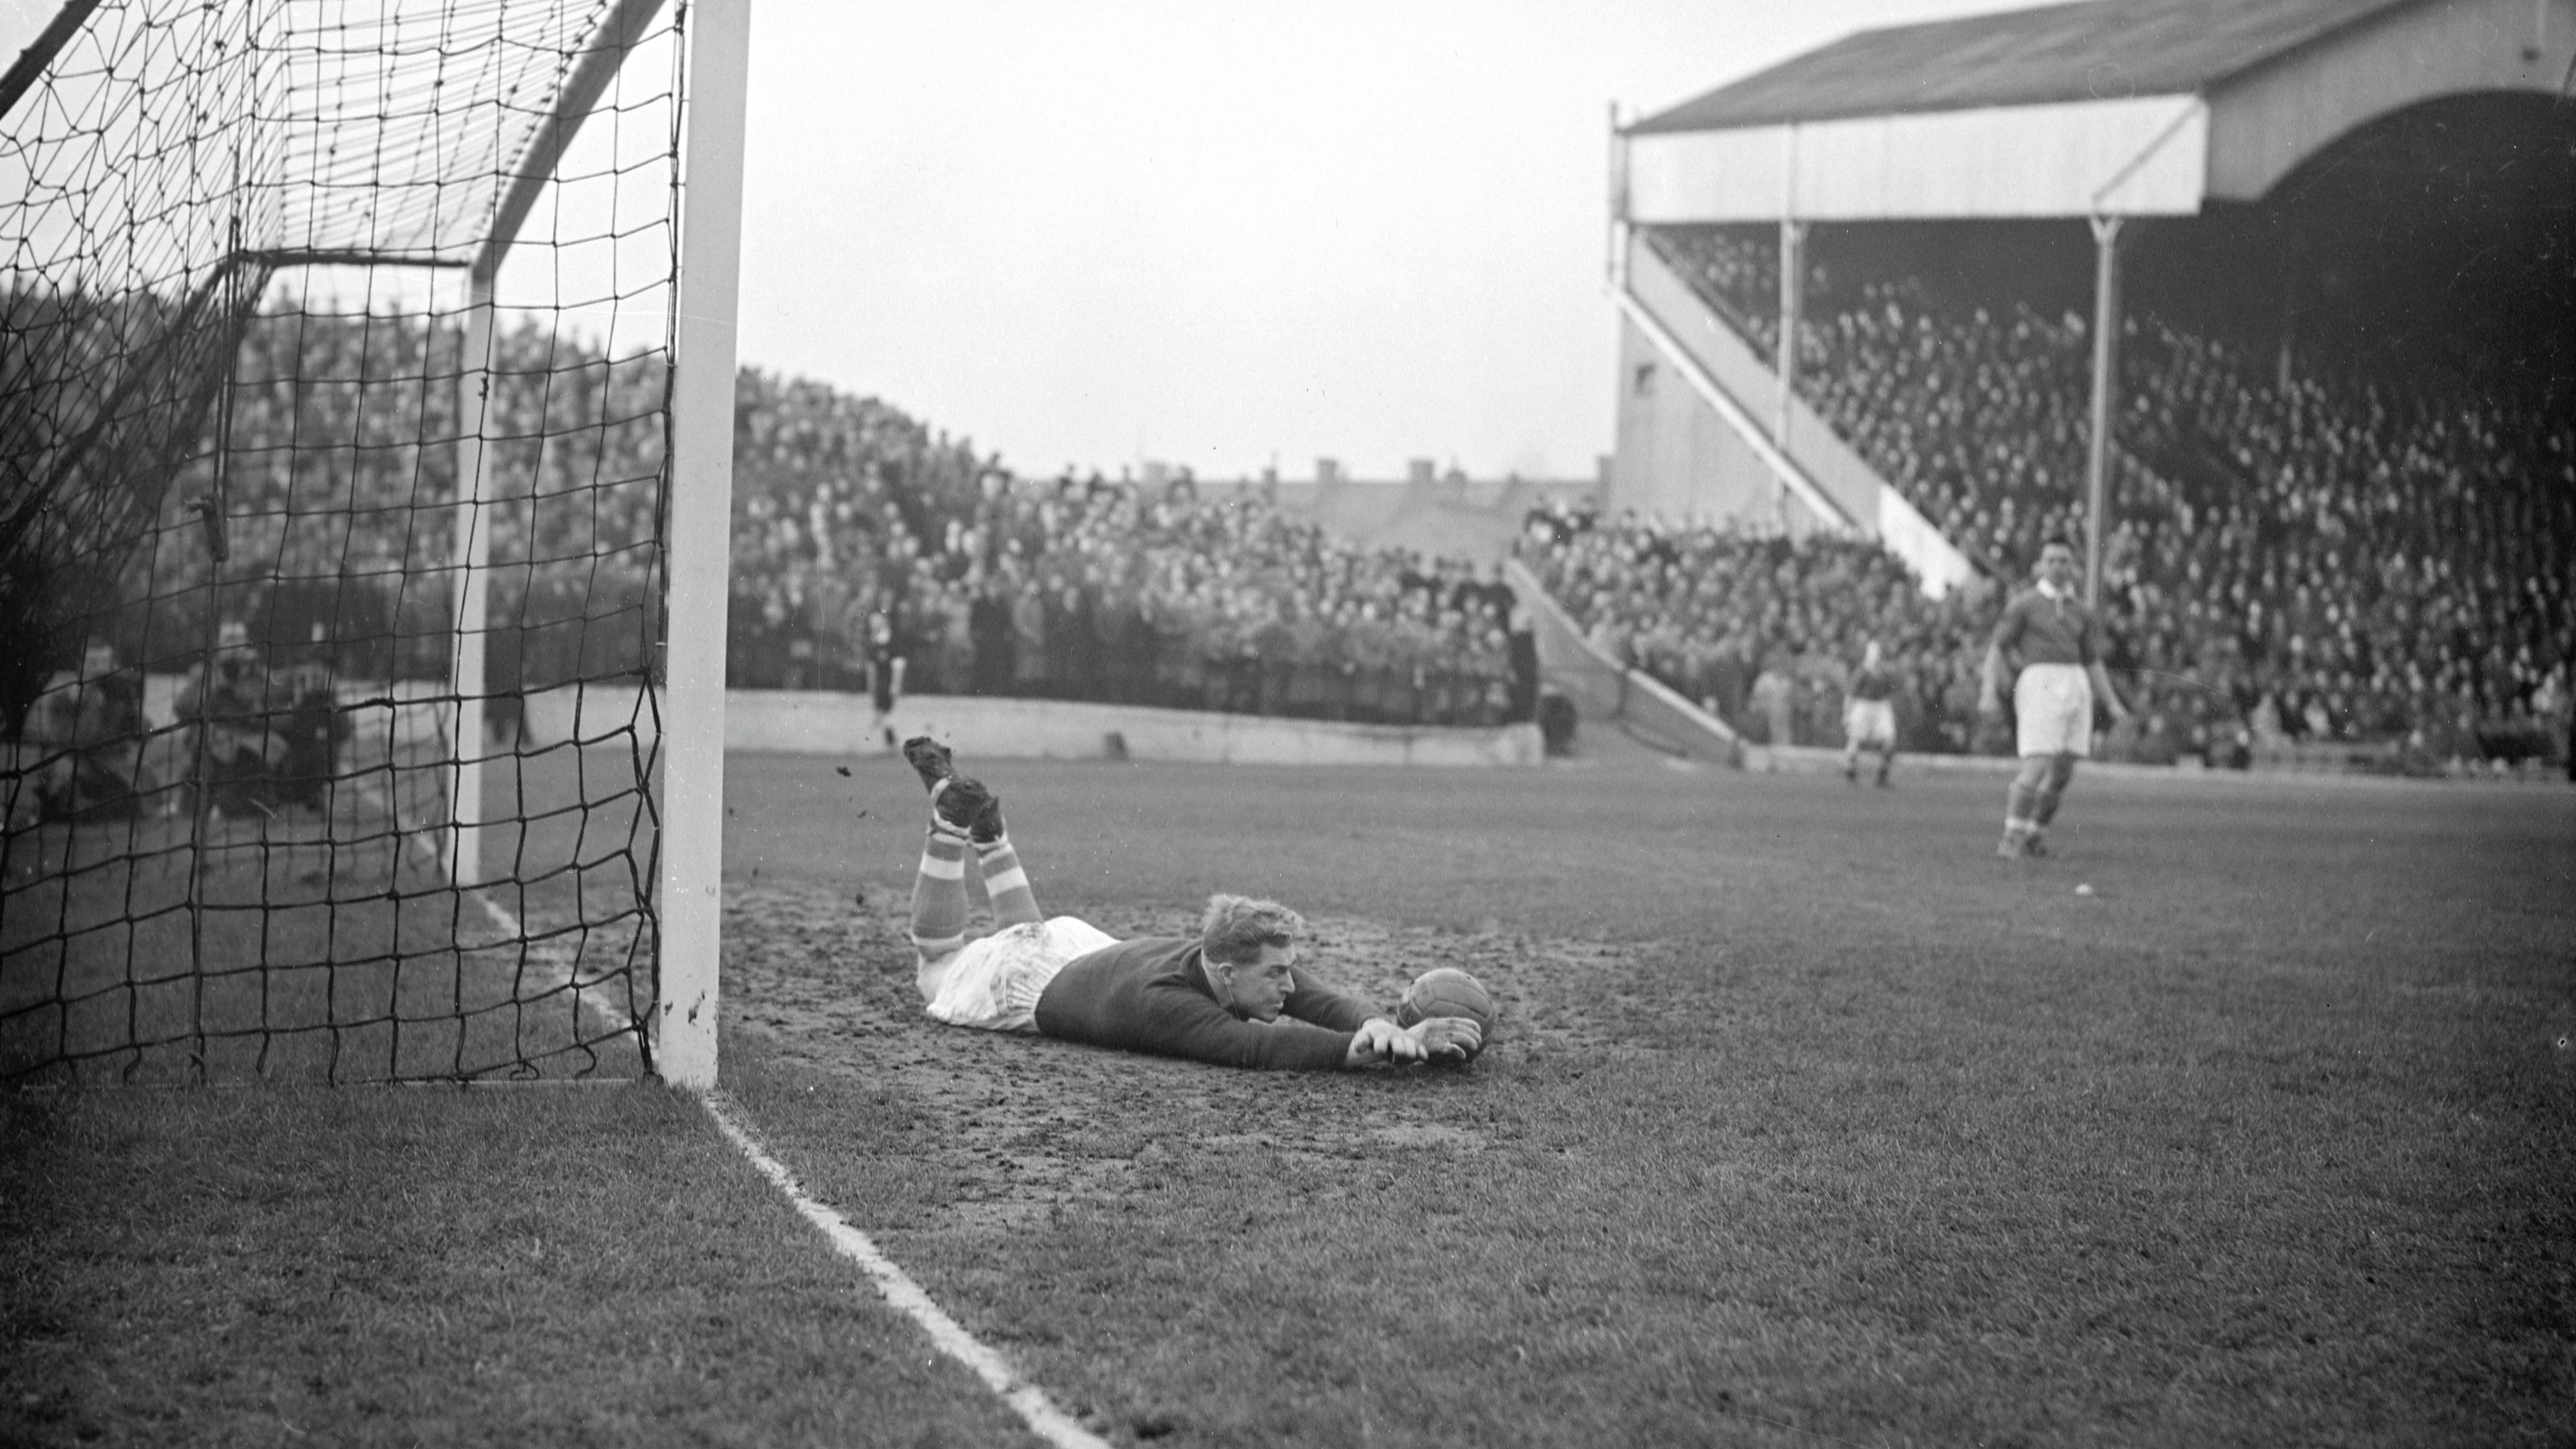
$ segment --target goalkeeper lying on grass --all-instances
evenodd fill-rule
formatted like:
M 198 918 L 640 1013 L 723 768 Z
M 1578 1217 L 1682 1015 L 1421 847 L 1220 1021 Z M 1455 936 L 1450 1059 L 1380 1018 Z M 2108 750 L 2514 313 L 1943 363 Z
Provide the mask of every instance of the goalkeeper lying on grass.
M 932 817 L 913 895 L 911 934 L 918 954 L 917 979 L 929 1015 L 946 1023 L 992 1030 L 1033 1032 L 1096 1045 L 1259 1069 L 1352 1069 L 1436 1059 L 1464 1061 L 1482 1048 L 1481 1031 L 1474 1020 L 1439 1016 L 1402 1028 L 1361 1001 L 1333 990 L 1294 965 L 1303 919 L 1283 905 L 1231 895 L 1212 896 L 1199 936 L 1116 940 L 1075 916 L 1042 918 L 994 797 L 980 782 L 956 775 L 948 750 L 923 736 L 905 743 L 904 753 L 931 791 Z M 1001 930 L 970 941 L 964 873 L 970 852 L 978 862 Z

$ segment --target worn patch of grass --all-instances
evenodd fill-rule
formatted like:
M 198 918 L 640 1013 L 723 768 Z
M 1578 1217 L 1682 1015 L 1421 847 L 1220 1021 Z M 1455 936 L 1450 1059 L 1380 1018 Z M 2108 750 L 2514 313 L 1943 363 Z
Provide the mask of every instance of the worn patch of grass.
M 0 1094 L 0 1443 L 15 1445 L 547 1444 L 976 1445 L 1030 1442 L 1010 1413 L 887 1308 L 713 1132 L 693 1102 L 652 1085 L 590 1089 L 259 1089 Z M 843 1137 L 864 1152 L 864 1124 Z

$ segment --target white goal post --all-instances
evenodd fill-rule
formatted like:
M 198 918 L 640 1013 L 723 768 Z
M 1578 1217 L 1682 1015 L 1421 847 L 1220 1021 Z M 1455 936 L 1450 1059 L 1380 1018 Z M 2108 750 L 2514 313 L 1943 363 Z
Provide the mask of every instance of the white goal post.
M 667 648 L 659 875 L 659 994 L 653 1023 L 657 1072 L 674 1085 L 703 1090 L 716 1086 L 724 807 L 724 717 L 733 430 L 750 0 L 701 0 L 690 40 L 691 91 L 684 152 L 671 497 L 668 531 Z

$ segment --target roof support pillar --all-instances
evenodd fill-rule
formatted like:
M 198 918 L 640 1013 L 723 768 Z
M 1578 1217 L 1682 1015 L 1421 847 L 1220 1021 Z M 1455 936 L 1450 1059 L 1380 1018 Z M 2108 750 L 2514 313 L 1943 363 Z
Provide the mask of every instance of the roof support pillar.
M 1611 287 L 1615 291 L 1625 287 L 1630 229 L 1628 139 L 1620 125 L 1617 102 L 1609 106 L 1609 212 L 1608 239 L 1610 252 L 1607 270 Z
M 2120 258 L 2124 221 L 2120 216 L 2095 216 L 2091 223 L 2097 246 L 2096 294 L 2094 311 L 2090 432 L 2087 468 L 2088 517 L 2087 521 L 2085 599 L 2088 605 L 2099 606 L 2108 509 L 2109 475 L 2117 419 L 2116 398 L 2122 312 Z
M 1806 222 L 1783 217 L 1780 225 L 1779 256 L 1779 311 L 1775 363 L 1779 382 L 1772 431 L 1774 444 L 1785 453 L 1790 447 L 1790 431 L 1799 354 L 1798 340 L 1803 316 L 1803 280 L 1807 269 L 1804 260 L 1808 226 Z M 1780 501 L 1786 521 L 1786 490 L 1783 484 Z

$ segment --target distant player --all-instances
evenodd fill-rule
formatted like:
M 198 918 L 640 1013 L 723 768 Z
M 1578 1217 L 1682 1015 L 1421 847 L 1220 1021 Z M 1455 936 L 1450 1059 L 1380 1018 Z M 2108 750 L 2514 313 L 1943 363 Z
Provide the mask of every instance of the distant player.
M 1866 642 L 1862 661 L 1849 682 L 1844 710 L 1846 745 L 1843 769 L 1847 782 L 1857 785 L 1859 752 L 1867 745 L 1881 752 L 1874 782 L 1881 788 L 1887 788 L 1897 748 L 1896 721 L 1892 699 L 1898 683 L 1896 674 L 1884 664 L 1881 647 L 1875 639 Z
M 2045 855 L 2044 834 L 2073 776 L 2077 760 L 2089 754 L 2094 699 L 2099 695 L 2117 721 L 2130 717 L 2101 664 L 2102 636 L 2098 618 L 2074 594 L 2081 575 L 2072 546 L 2054 538 L 2043 546 L 2035 586 L 2008 602 L 1984 659 L 1981 692 L 1984 712 L 1991 718 L 2004 712 L 2006 669 L 2016 669 L 2011 695 L 2020 768 L 2008 792 L 2006 828 L 1996 853 L 2007 858 Z
M 880 609 L 869 615 L 864 666 L 874 712 L 871 729 L 882 738 L 887 749 L 895 748 L 895 734 L 890 721 L 902 694 L 907 658 L 900 653 L 890 612 Z
M 1000 1031 L 1031 1032 L 1102 1046 L 1248 1068 L 1351 1069 L 1442 1058 L 1463 1061 L 1482 1047 L 1481 1033 L 1473 1020 L 1442 1016 L 1401 1028 L 1365 1003 L 1326 986 L 1295 965 L 1303 920 L 1283 905 L 1231 895 L 1212 896 L 1197 937 L 1149 937 L 1121 942 L 1074 916 L 1043 918 L 1004 825 L 997 798 L 979 782 L 955 775 L 948 750 L 924 737 L 905 742 L 903 751 L 931 791 L 932 817 L 914 888 L 911 931 L 917 954 L 916 979 L 930 1017 L 952 1024 Z M 969 940 L 965 859 L 975 856 L 1001 930 Z

